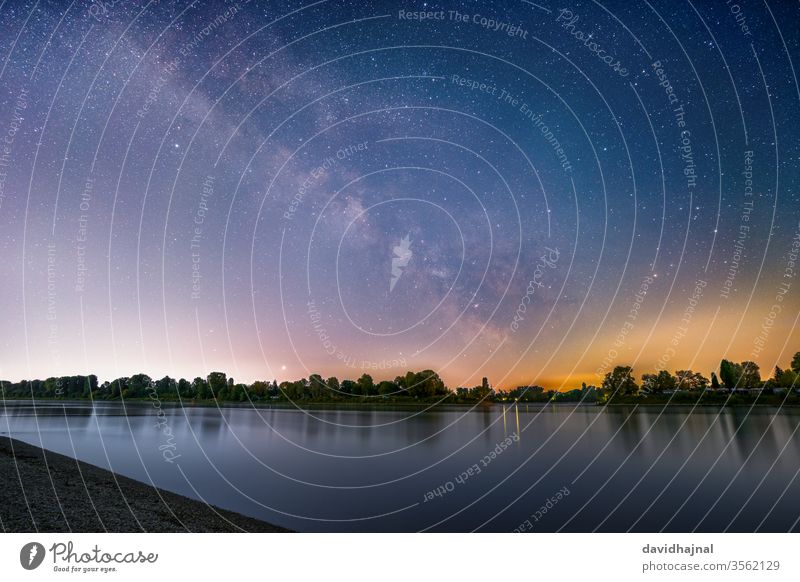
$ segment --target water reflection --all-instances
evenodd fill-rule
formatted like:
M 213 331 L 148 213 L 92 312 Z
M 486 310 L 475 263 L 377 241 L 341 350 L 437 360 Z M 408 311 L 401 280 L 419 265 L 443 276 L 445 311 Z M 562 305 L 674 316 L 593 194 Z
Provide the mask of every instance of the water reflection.
M 748 409 L 620 407 L 604 411 L 594 406 L 531 406 L 527 404 L 418 412 L 382 410 L 315 410 L 180 408 L 163 405 L 163 422 L 169 425 L 178 457 L 172 464 L 163 458 L 164 434 L 158 429 L 158 410 L 148 403 L 48 403 L 8 402 L 0 411 L 0 430 L 22 440 L 108 468 L 173 491 L 303 531 L 413 531 L 428 528 L 445 531 L 512 531 L 557 490 L 567 485 L 572 493 L 535 525 L 538 531 L 613 531 L 666 529 L 676 531 L 748 531 L 755 528 L 780 531 L 790 528 L 800 513 L 794 501 L 800 492 L 796 472 L 800 462 L 797 435 L 800 412 L 794 410 Z M 503 447 L 507 435 L 518 434 L 519 440 Z M 441 495 L 428 494 L 443 486 Z

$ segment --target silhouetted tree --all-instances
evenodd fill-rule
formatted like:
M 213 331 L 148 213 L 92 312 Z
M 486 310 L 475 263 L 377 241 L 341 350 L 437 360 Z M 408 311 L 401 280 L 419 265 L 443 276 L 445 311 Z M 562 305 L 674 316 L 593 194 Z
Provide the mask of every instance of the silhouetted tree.
M 228 398 L 235 402 L 243 402 L 248 400 L 248 386 L 243 383 L 237 383 L 229 388 L 229 393 Z
M 210 391 L 208 381 L 200 377 L 196 377 L 192 384 L 192 390 L 196 398 L 203 400 L 210 398 Z
M 267 397 L 269 386 L 266 382 L 262 381 L 256 381 L 251 384 L 249 391 L 251 398 L 263 399 Z
M 168 376 L 166 376 L 159 380 L 155 383 L 157 394 L 160 396 L 172 396 L 176 395 L 177 389 L 177 382 Z
M 632 374 L 632 368 L 629 366 L 616 366 L 613 371 L 606 374 L 601 387 L 606 388 L 608 396 L 617 395 L 635 395 L 639 388 Z
M 761 384 L 761 379 L 758 365 L 754 362 L 750 361 L 744 361 L 739 365 L 741 370 L 740 383 L 741 387 L 749 389 L 758 388 Z
M 340 383 L 337 377 L 331 377 L 326 380 L 326 384 L 328 389 L 328 397 L 330 398 L 337 399 L 341 397 L 340 391 L 341 393 Z
M 677 370 L 675 374 L 678 389 L 694 391 L 701 391 L 706 389 L 709 384 L 709 380 L 700 373 L 689 370 Z
M 366 396 L 375 394 L 375 390 L 373 378 L 368 374 L 365 373 L 358 379 L 357 384 L 357 393 Z
M 309 376 L 308 383 L 308 389 L 310 394 L 310 398 L 315 399 L 320 399 L 326 395 L 327 389 L 325 382 L 321 375 L 317 374 L 313 374 Z
M 740 374 L 740 370 L 737 370 L 737 365 L 724 358 L 720 364 L 720 379 L 726 388 L 731 389 L 736 387 Z
M 345 394 L 355 394 L 356 389 L 356 382 L 349 380 L 343 380 L 340 384 L 341 391 Z
M 791 370 L 797 374 L 800 374 L 800 352 L 797 352 L 793 357 L 790 366 Z
M 644 374 L 642 377 L 642 389 L 650 393 L 657 394 L 667 391 L 674 391 L 676 387 L 676 380 L 670 373 L 665 370 L 661 370 L 656 374 Z
M 268 396 L 271 398 L 276 398 L 281 396 L 281 393 L 278 384 L 276 380 L 273 380 L 273 381 L 269 388 L 268 392 Z
M 207 383 L 213 397 L 223 400 L 226 392 L 227 384 L 227 377 L 225 373 L 221 372 L 211 372 L 207 378 Z
M 797 383 L 798 374 L 790 369 L 788 370 L 784 370 L 777 366 L 776 366 L 774 371 L 773 380 L 774 386 L 781 387 L 787 388 L 792 387 Z
M 195 395 L 192 385 L 188 380 L 181 378 L 178 382 L 178 392 L 181 398 L 193 398 Z
M 149 397 L 154 388 L 153 380 L 147 374 L 136 374 L 130 378 L 128 385 L 122 397 L 137 398 L 142 398 Z

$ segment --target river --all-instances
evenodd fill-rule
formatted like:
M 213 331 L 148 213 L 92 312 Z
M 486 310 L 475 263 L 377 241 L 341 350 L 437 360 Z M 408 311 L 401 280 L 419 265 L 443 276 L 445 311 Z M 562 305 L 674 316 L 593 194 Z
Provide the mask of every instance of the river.
M 763 408 L 604 408 L 593 406 L 499 406 L 484 409 L 394 410 L 306 410 L 155 406 L 149 403 L 89 402 L 6 402 L 0 406 L 0 431 L 24 441 L 196 499 L 300 531 L 660 531 L 785 531 L 798 528 L 800 488 L 799 410 Z

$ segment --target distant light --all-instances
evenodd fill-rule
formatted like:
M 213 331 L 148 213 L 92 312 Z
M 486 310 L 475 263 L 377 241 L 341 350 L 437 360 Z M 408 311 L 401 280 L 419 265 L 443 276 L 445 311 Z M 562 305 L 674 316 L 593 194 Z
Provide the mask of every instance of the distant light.
M 282 371 L 285 371 L 286 370 L 286 366 L 284 365 L 282 365 L 281 368 Z

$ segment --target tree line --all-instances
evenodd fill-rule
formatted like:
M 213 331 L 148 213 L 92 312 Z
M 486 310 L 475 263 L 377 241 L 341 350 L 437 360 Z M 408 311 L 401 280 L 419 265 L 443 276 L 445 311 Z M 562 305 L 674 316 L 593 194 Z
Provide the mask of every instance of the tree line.
M 223 372 L 212 372 L 206 377 L 197 377 L 193 380 L 175 379 L 168 376 L 156 380 L 143 373 L 99 383 L 96 375 L 54 377 L 43 380 L 23 380 L 19 382 L 0 381 L 0 390 L 5 398 L 53 398 L 76 399 L 90 398 L 104 400 L 157 398 L 168 400 L 216 400 L 232 402 L 260 401 L 269 400 L 335 401 L 359 397 L 381 397 L 385 399 L 439 399 L 451 393 L 437 373 L 431 370 L 424 370 L 420 372 L 409 372 L 390 381 L 376 381 L 368 374 L 363 374 L 356 380 L 340 380 L 335 377 L 324 378 L 318 374 L 312 374 L 307 378 L 295 381 L 256 381 L 250 384 L 237 383 Z
M 798 391 L 800 374 L 800 352 L 796 352 L 787 370 L 776 365 L 770 378 L 762 380 L 759 365 L 752 361 L 735 362 L 725 359 L 721 360 L 718 377 L 716 372 L 712 372 L 709 379 L 701 373 L 690 370 L 678 370 L 673 374 L 665 370 L 642 374 L 641 383 L 637 383 L 630 366 L 617 366 L 604 377 L 601 390 L 606 398 L 673 394 L 677 392 L 700 393 L 707 391 L 738 394 L 766 394 L 783 393 L 787 390 Z
M 318 373 L 297 381 L 256 381 L 249 384 L 237 383 L 222 372 L 212 372 L 205 377 L 197 377 L 191 380 L 166 377 L 156 380 L 143 373 L 99 383 L 96 375 L 52 377 L 45 380 L 0 381 L 0 395 L 5 398 L 44 398 L 116 400 L 139 399 L 240 402 L 278 401 L 327 402 L 363 401 L 472 403 L 479 402 L 598 402 L 653 397 L 667 394 L 738 393 L 770 393 L 797 390 L 800 373 L 800 352 L 797 352 L 786 370 L 776 366 L 770 379 L 762 380 L 758 364 L 752 361 L 734 362 L 724 359 L 720 363 L 719 376 L 713 371 L 708 378 L 701 373 L 690 370 L 678 370 L 673 373 L 664 370 L 642 374 L 638 383 L 631 366 L 617 366 L 605 375 L 600 387 L 586 385 L 567 391 L 546 390 L 538 385 L 519 386 L 510 390 L 494 389 L 484 376 L 480 385 L 450 390 L 434 370 L 410 371 L 392 380 L 375 381 L 369 374 L 363 374 L 356 380 L 321 377 Z

